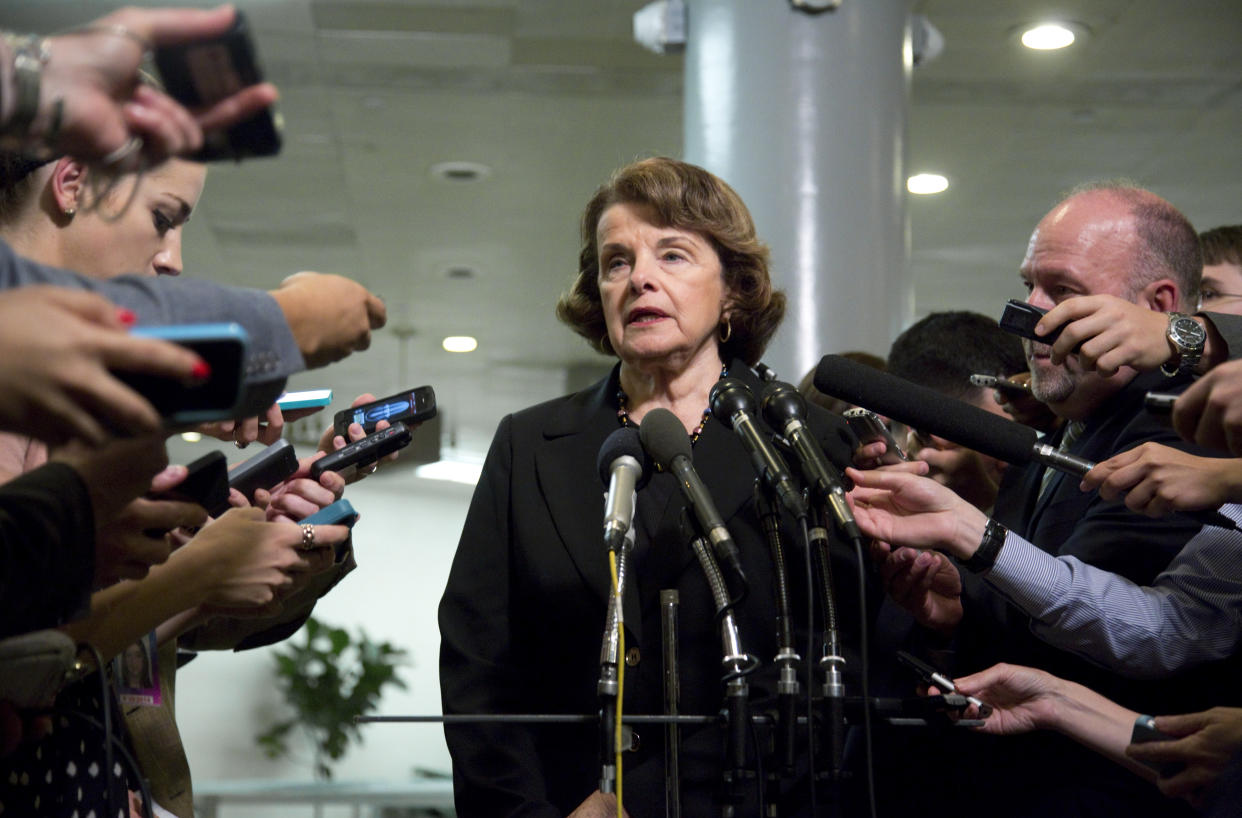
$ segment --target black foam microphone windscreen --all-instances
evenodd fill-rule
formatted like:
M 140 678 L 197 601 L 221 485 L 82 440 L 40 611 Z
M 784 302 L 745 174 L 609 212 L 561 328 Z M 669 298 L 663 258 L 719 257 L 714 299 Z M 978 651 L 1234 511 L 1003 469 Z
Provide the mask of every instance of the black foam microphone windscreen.
M 654 461 L 666 467 L 670 467 L 675 457 L 682 456 L 692 460 L 692 447 L 683 425 L 672 412 L 665 410 L 654 410 L 646 416 L 640 426 L 640 437 L 642 445 Z
M 1038 433 L 1033 429 L 909 381 L 836 355 L 828 355 L 822 359 L 816 370 L 814 381 L 816 388 L 824 393 L 897 420 L 925 433 L 933 434 L 988 455 L 1016 464 L 1024 464 L 1033 460 L 1033 449 L 1038 440 Z
M 612 478 L 613 466 L 616 460 L 627 455 L 635 459 L 641 467 L 641 475 L 634 486 L 635 490 L 642 489 L 650 478 L 652 471 L 651 460 L 641 442 L 638 428 L 632 425 L 618 428 L 608 436 L 602 445 L 597 458 L 597 467 L 602 481 L 606 487 Z

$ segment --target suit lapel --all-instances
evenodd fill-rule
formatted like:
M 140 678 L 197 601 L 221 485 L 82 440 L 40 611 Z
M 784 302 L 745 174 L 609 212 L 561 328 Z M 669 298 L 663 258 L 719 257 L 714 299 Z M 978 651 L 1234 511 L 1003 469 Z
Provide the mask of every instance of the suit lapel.
M 544 444 L 535 452 L 536 480 L 560 539 L 583 579 L 603 603 L 610 595 L 610 575 L 606 550 L 603 544 L 603 516 L 605 488 L 597 475 L 596 461 L 600 447 L 617 425 L 610 395 L 615 389 L 617 372 L 615 368 L 612 375 L 586 390 L 573 396 L 548 421 L 543 428 Z

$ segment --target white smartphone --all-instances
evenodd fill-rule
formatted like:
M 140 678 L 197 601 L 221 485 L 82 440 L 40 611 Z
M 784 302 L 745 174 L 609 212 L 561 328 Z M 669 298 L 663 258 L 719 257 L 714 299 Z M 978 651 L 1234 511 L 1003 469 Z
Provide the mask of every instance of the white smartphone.
M 329 389 L 320 389 L 284 393 L 276 402 L 282 412 L 299 409 L 322 408 L 330 405 L 334 393 Z

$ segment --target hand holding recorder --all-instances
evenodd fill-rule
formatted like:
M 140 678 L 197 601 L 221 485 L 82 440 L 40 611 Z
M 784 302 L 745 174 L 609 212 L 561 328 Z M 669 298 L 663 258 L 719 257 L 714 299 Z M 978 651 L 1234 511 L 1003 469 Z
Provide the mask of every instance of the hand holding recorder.
M 33 78 L 39 91 L 32 121 L 26 123 L 8 106 L 19 97 L 14 86 L 3 90 L 6 109 L 0 115 L 8 141 L 27 147 L 42 146 L 88 160 L 100 160 L 122 166 L 137 165 L 139 158 L 151 164 L 171 155 L 192 153 L 203 147 L 203 133 L 232 125 L 273 104 L 278 92 L 269 84 L 250 85 L 193 113 L 161 91 L 138 83 L 137 72 L 145 53 L 153 47 L 174 45 L 222 36 L 234 23 L 236 11 L 224 5 L 213 10 L 179 8 L 157 9 L 123 8 L 67 34 L 46 38 L 46 62 Z M 31 44 L 33 63 L 38 63 L 41 56 L 37 37 Z

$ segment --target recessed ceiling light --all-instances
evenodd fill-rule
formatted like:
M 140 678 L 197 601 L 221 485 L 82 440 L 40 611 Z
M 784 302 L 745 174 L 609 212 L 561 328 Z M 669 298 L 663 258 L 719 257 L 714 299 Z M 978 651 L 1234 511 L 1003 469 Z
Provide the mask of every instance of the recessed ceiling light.
M 1023 45 L 1034 50 L 1055 50 L 1067 47 L 1075 42 L 1077 35 L 1075 28 L 1067 24 L 1059 23 L 1043 23 L 1028 28 L 1023 31 L 1020 38 Z
M 490 167 L 481 163 L 466 161 L 448 161 L 435 164 L 429 169 L 432 177 L 441 181 L 462 183 L 479 181 L 490 175 L 491 171 Z
M 198 432 L 183 432 L 180 436 L 185 442 L 194 443 L 200 442 L 202 439 L 202 434 Z
M 470 352 L 476 349 L 478 345 L 477 340 L 471 336 L 448 336 L 443 339 L 442 346 L 446 351 L 462 353 Z
M 940 193 L 946 190 L 948 186 L 948 179 L 942 175 L 936 174 L 923 173 L 910 176 L 907 181 L 907 189 L 911 194 L 927 195 Z

